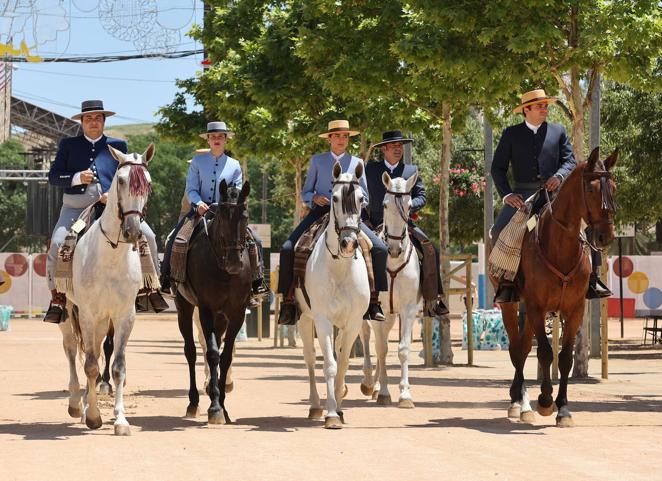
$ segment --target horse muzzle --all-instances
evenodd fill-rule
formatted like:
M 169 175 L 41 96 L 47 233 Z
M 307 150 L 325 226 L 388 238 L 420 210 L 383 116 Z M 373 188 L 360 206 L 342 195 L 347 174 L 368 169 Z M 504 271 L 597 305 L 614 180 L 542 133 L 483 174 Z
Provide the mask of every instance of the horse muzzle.
M 358 248 L 358 240 L 355 234 L 351 233 L 350 235 L 344 236 L 340 239 L 340 253 L 344 256 L 348 257 L 353 256 Z
M 122 234 L 124 242 L 132 243 L 137 242 L 141 234 L 140 222 L 140 218 L 136 216 L 133 216 L 125 218 L 122 224 Z

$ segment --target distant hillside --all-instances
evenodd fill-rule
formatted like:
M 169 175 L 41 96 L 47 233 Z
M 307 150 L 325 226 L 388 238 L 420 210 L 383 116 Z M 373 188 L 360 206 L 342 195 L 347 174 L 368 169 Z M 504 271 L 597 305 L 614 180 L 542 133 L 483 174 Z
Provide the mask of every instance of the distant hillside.
M 108 126 L 105 130 L 106 135 L 120 138 L 125 139 L 129 136 L 134 135 L 139 135 L 153 133 L 154 131 L 154 124 L 150 123 L 144 123 L 142 124 L 134 124 L 118 125 Z

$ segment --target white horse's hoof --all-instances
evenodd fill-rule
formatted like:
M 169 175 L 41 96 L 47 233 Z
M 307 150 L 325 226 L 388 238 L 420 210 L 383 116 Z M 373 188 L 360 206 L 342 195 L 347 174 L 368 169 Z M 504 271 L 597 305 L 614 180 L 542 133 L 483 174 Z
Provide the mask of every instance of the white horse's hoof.
M 365 385 L 366 384 L 361 383 L 360 386 L 361 391 L 363 395 L 368 396 L 372 396 L 372 395 L 374 391 L 374 387 Z
M 68 409 L 68 414 L 73 418 L 81 418 L 82 414 L 82 412 L 80 406 L 72 407 L 74 406 L 69 406 Z
M 197 418 L 199 410 L 198 406 L 188 406 L 186 411 L 185 418 L 190 418 L 192 419 Z
M 208 424 L 218 425 L 222 425 L 225 424 L 225 419 L 222 411 L 217 411 L 219 412 L 209 413 L 208 416 Z
M 343 392 L 341 396 L 341 399 L 345 399 L 348 393 L 348 387 L 345 383 Z
M 413 409 L 415 406 L 413 400 L 409 399 L 402 399 L 398 401 L 398 406 L 399 408 L 408 409 Z
M 377 399 L 377 405 L 387 406 L 391 405 L 392 402 L 390 394 L 382 395 L 383 394 L 378 394 Z
M 321 419 L 323 416 L 323 409 L 321 408 L 310 408 L 309 410 L 308 419 L 313 420 Z
M 225 385 L 225 394 L 230 393 L 233 391 L 234 387 L 234 382 L 232 382 L 230 383 Z
M 544 407 L 539 404 L 538 404 L 536 409 L 539 414 L 546 417 L 552 415 L 554 412 L 554 403 L 547 407 Z
M 117 424 L 115 425 L 114 426 L 114 434 L 117 436 L 131 436 L 130 425 Z
M 531 410 L 532 411 L 527 411 L 521 412 L 520 417 L 520 421 L 524 423 L 531 424 L 535 423 L 536 420 L 534 412 Z
M 324 428 L 329 429 L 342 429 L 342 422 L 341 422 L 339 417 L 329 417 L 325 418 Z
M 507 413 L 508 418 L 512 418 L 519 419 L 520 417 L 521 411 L 521 407 L 518 405 L 511 405 L 508 409 L 508 415 Z
M 556 419 L 556 423 L 557 427 L 563 427 L 561 428 L 570 427 L 574 427 L 574 422 L 571 416 L 565 416 L 563 417 L 557 417 Z

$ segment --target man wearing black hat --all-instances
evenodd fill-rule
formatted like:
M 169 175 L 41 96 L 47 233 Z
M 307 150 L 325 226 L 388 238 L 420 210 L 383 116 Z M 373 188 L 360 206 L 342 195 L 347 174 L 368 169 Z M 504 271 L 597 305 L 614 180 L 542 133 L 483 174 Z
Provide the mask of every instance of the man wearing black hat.
M 52 299 L 43 322 L 59 323 L 64 320 L 66 300 L 65 294 L 56 291 L 54 279 L 55 264 L 59 248 L 72 225 L 86 208 L 97 202 L 104 204 L 118 165 L 107 147 L 111 146 L 127 154 L 127 144 L 124 140 L 108 137 L 103 134 L 105 119 L 116 113 L 105 109 L 101 100 L 97 100 L 82 101 L 81 112 L 71 118 L 81 121 L 83 133 L 76 137 L 65 138 L 61 140 L 55 159 L 50 168 L 48 181 L 53 185 L 64 188 L 63 203 L 58 220 L 53 232 L 47 258 L 47 280 Z M 154 233 L 145 222 L 141 222 L 141 229 L 150 247 L 155 267 L 158 269 L 157 247 Z M 163 298 L 154 290 L 149 295 L 149 300 L 158 312 L 168 307 Z
M 387 172 L 393 178 L 402 178 L 406 180 L 417 173 L 417 167 L 413 165 L 408 165 L 402 162 L 404 144 L 412 143 L 413 139 L 405 138 L 399 130 L 384 131 L 382 142 L 375 144 L 373 148 L 381 147 L 384 158 L 383 162 L 369 162 L 366 167 L 366 176 L 369 193 L 368 218 L 374 229 L 383 223 L 384 211 L 383 202 L 386 190 L 382 180 L 383 173 Z M 418 251 L 423 253 L 421 276 L 422 287 L 422 293 L 424 300 L 424 315 L 429 316 L 438 316 L 448 314 L 448 310 L 442 300 L 443 290 L 440 274 L 439 252 L 437 248 L 420 228 L 416 226 L 410 217 L 409 226 L 412 240 Z M 421 178 L 419 175 L 411 193 L 411 215 L 422 209 L 426 203 L 426 192 Z

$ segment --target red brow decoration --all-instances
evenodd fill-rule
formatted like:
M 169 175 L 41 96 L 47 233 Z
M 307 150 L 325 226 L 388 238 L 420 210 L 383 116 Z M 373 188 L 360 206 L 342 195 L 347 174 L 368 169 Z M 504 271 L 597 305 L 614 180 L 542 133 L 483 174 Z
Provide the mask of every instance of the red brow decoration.
M 141 165 L 130 165 L 129 179 L 130 195 L 138 197 L 139 196 L 145 196 L 149 194 L 151 190 L 150 184 L 145 175 L 144 171 L 144 167 Z

